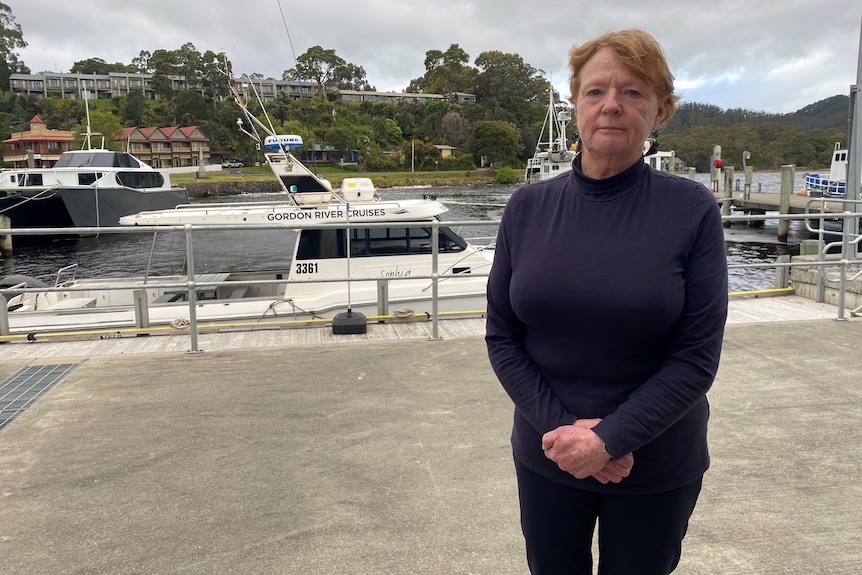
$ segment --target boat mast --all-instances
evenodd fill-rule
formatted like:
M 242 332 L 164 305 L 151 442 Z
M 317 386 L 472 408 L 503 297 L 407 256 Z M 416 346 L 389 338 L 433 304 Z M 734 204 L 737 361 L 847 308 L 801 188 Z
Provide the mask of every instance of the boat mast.
M 86 128 L 85 139 L 86 149 L 88 150 L 92 149 L 91 144 L 91 129 L 89 109 L 88 102 L 88 91 L 84 90 L 82 93 L 82 97 L 84 101 L 85 105 L 86 117 Z

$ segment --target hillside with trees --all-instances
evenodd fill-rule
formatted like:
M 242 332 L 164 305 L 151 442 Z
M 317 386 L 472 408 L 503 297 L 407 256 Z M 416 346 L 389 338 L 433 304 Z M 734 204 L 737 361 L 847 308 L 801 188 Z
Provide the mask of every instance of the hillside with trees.
M 278 132 L 302 135 L 306 146 L 325 146 L 346 154 L 357 151 L 362 170 L 403 170 L 411 167 L 404 158 L 415 158 L 415 169 L 473 169 L 483 158 L 497 166 L 524 167 L 541 134 L 551 84 L 546 77 L 517 54 L 494 51 L 481 52 L 473 60 L 457 43 L 425 52 L 425 71 L 406 86 L 406 92 L 444 94 L 450 99 L 425 103 L 405 102 L 348 102 L 338 99 L 338 89 L 374 91 L 362 67 L 321 46 L 314 46 L 298 57 L 295 67 L 284 71 L 282 78 L 312 82 L 318 87 L 313 97 L 291 99 L 282 94 L 266 109 Z M 90 102 L 93 131 L 117 135 L 123 127 L 199 126 L 210 139 L 211 150 L 250 164 L 261 159 L 252 141 L 236 128 L 237 108 L 229 97 L 228 83 L 215 61 L 225 56 L 187 43 L 175 50 L 160 48 L 151 52 L 143 50 L 130 63 L 108 63 L 96 57 L 75 62 L 69 72 L 134 72 L 150 74 L 157 100 L 145 100 L 140 93 Z M 807 168 L 828 166 L 835 142 L 846 143 L 849 97 L 839 95 L 812 104 L 790 114 L 772 114 L 741 109 L 724 110 L 705 103 L 684 103 L 658 136 L 662 149 L 673 149 L 686 164 L 708 172 L 714 144 L 721 145 L 727 164 L 741 164 L 742 151 L 751 151 L 751 164 L 757 169 L 777 169 L 785 163 Z M 49 128 L 84 132 L 85 112 L 83 101 L 51 96 L 14 95 L 6 90 L 0 100 L 0 138 L 25 128 L 28 121 L 37 113 Z M 0 48 L 6 65 L 0 64 L 0 86 L 9 87 L 9 74 L 30 72 L 15 52 L 27 45 L 8 5 L 0 2 Z M 182 76 L 194 90 L 173 91 L 170 77 Z M 435 144 L 456 147 L 455 156 L 441 161 Z M 459 103 L 453 95 L 459 93 L 475 94 L 476 102 Z M 568 132 L 575 137 L 577 129 L 573 124 Z

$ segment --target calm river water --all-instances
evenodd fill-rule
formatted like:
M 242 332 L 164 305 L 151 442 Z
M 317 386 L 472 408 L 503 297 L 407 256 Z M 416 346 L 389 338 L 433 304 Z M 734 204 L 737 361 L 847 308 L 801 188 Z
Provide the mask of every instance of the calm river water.
M 15 247 L 14 255 L 0 259 L 0 276 L 19 274 L 31 276 L 53 284 L 58 269 L 77 262 L 79 277 L 125 277 L 144 274 L 152 252 L 151 275 L 182 273 L 185 256 L 184 237 L 179 233 L 162 233 L 154 241 L 151 235 L 135 234 L 52 242 L 44 245 Z M 195 267 L 197 273 L 237 270 L 266 269 L 284 269 L 289 266 L 293 239 L 291 232 L 279 230 L 194 233 Z M 503 207 L 511 194 L 518 186 L 507 186 L 381 189 L 383 199 L 410 198 L 432 195 L 448 206 L 450 211 L 441 218 L 447 221 L 496 220 L 501 217 Z M 778 254 L 797 254 L 800 240 L 807 238 L 799 223 L 793 222 L 788 243 L 779 244 L 776 240 L 778 221 L 773 219 L 760 229 L 750 230 L 737 223 L 741 234 L 728 234 L 727 251 L 729 261 L 735 263 L 761 263 L 773 261 Z M 731 292 L 775 287 L 774 270 L 750 270 L 731 270 Z M 779 193 L 781 173 L 775 172 L 754 173 L 754 190 L 760 182 L 762 191 Z M 276 201 L 280 197 L 274 193 L 199 200 L 200 203 L 219 201 Z M 468 226 L 459 231 L 467 238 L 493 236 L 494 228 Z M 697 179 L 708 185 L 709 174 L 698 174 Z M 744 240 L 734 239 L 734 235 L 742 235 Z

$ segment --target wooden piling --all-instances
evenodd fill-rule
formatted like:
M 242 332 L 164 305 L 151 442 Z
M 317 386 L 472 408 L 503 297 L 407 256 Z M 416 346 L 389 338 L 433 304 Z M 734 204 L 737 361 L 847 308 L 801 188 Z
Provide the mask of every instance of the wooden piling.
M 790 196 L 792 192 L 795 173 L 795 165 L 782 165 L 781 170 L 781 184 L 779 206 L 779 214 L 784 215 L 788 214 L 790 210 Z M 790 221 L 785 219 L 779 220 L 778 231 L 778 241 L 782 242 L 786 242 L 788 236 Z
M 729 216 L 731 211 L 733 189 L 732 191 L 734 168 L 732 166 L 724 167 L 724 184 L 722 192 L 722 215 Z M 729 228 L 730 226 L 730 221 L 724 221 L 724 227 Z

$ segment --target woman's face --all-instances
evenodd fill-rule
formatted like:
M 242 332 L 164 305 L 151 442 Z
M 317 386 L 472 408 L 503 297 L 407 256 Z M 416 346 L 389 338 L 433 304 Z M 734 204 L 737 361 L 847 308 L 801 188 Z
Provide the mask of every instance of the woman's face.
M 578 129 L 582 144 L 582 169 L 587 176 L 599 179 L 609 177 L 626 169 L 642 156 L 644 141 L 659 125 L 663 112 L 656 94 L 650 85 L 624 66 L 611 49 L 606 47 L 599 50 L 585 63 L 580 72 L 580 90 L 576 96 L 575 105 Z

